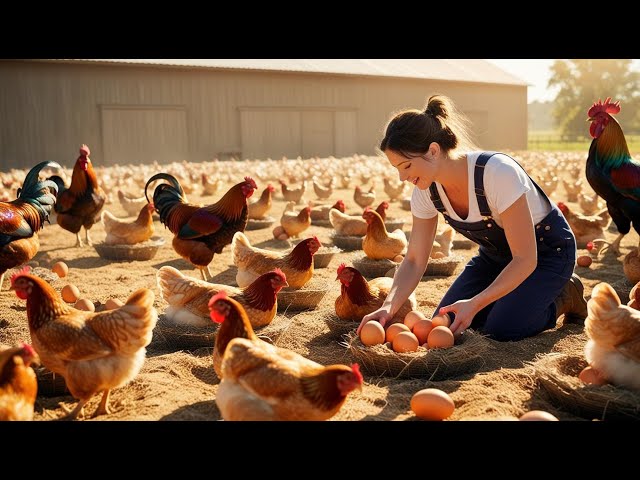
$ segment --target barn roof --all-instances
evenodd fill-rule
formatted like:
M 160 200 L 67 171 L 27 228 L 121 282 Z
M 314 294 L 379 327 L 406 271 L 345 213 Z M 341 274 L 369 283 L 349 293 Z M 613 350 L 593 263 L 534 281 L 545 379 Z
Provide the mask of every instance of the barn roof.
M 391 77 L 455 81 L 526 86 L 527 82 L 482 59 L 56 59 L 55 61 L 78 63 L 94 63 L 128 65 L 142 65 L 162 67 L 170 67 L 264 71 L 295 72 L 360 76 Z

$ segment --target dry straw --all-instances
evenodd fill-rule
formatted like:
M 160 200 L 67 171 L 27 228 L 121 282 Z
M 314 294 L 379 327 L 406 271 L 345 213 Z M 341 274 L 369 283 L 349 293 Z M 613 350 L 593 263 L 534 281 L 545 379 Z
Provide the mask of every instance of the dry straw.
M 353 265 L 365 278 L 373 278 L 384 277 L 390 269 L 397 267 L 397 263 L 387 259 L 381 259 L 375 260 L 364 255 L 353 260 Z
M 165 243 L 165 239 L 161 237 L 154 237 L 144 242 L 132 245 L 110 245 L 103 243 L 95 244 L 94 247 L 100 257 L 102 258 L 121 261 L 146 261 L 154 258 L 159 248 Z
M 536 361 L 530 364 L 541 387 L 546 391 L 557 406 L 582 417 L 603 420 L 609 420 L 640 421 L 640 393 L 611 385 L 585 385 L 578 377 L 579 372 L 588 365 L 584 358 L 557 353 L 552 353 L 543 356 Z
M 329 264 L 336 254 L 343 252 L 340 248 L 336 247 L 322 247 L 313 255 L 314 265 L 314 269 L 327 268 Z
M 420 346 L 417 352 L 396 353 L 385 345 L 364 346 L 356 334 L 355 329 L 346 335 L 346 345 L 357 362 L 370 374 L 397 378 L 418 377 L 425 377 L 429 380 L 437 381 L 460 375 L 471 373 L 480 369 L 484 366 L 486 353 L 490 348 L 490 342 L 483 336 L 471 330 L 467 330 L 457 341 L 456 345 L 447 349 L 427 349 Z
M 331 332 L 335 337 L 339 337 L 351 331 L 356 329 L 359 324 L 359 322 L 341 319 L 336 315 L 334 310 L 327 310 L 320 315 L 321 320 L 324 321 L 327 326 Z

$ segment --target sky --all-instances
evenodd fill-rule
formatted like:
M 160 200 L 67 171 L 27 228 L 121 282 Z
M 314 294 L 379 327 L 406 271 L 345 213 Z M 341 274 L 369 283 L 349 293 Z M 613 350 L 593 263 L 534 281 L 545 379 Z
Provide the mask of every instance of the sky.
M 555 59 L 486 59 L 504 70 L 520 78 L 530 84 L 528 88 L 528 103 L 535 101 L 539 101 L 543 102 L 555 99 L 558 88 L 548 89 L 547 84 L 551 75 L 550 68 Z M 640 60 L 634 59 L 631 67 L 636 71 L 640 71 Z

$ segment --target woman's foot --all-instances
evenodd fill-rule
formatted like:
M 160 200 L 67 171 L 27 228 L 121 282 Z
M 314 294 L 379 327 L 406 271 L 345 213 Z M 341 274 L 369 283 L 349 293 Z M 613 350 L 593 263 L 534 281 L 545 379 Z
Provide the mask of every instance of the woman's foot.
M 560 294 L 555 300 L 556 310 L 556 318 L 563 314 L 565 314 L 564 323 L 574 323 L 583 324 L 587 316 L 587 303 L 583 295 L 584 287 L 579 277 L 574 273 L 571 278 L 564 287 Z

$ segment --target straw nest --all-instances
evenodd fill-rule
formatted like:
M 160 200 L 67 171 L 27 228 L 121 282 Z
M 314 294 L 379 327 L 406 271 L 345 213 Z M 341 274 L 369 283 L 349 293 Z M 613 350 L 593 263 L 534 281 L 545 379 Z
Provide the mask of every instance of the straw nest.
M 153 338 L 150 347 L 168 351 L 187 350 L 192 351 L 202 347 L 213 348 L 218 327 L 213 322 L 209 325 L 201 327 L 177 324 L 168 320 L 164 314 L 159 316 L 157 324 L 153 331 Z M 255 329 L 256 335 L 270 343 L 274 343 L 289 325 L 291 320 L 283 316 L 276 315 L 270 324 Z
M 464 261 L 464 257 L 460 255 L 451 255 L 447 257 L 436 259 L 430 258 L 427 268 L 423 276 L 449 276 L 453 275 L 458 265 Z
M 267 228 L 271 226 L 275 221 L 275 217 L 267 216 L 261 219 L 248 219 L 245 230 L 255 230 Z
M 327 268 L 329 264 L 336 254 L 343 252 L 340 248 L 336 247 L 322 247 L 313 255 L 314 265 L 314 269 Z
M 485 354 L 490 348 L 490 342 L 483 336 L 469 329 L 456 340 L 456 344 L 448 349 L 428 349 L 420 346 L 416 352 L 402 353 L 396 353 L 384 344 L 369 346 L 363 345 L 354 329 L 346 335 L 346 345 L 355 359 L 369 374 L 399 378 L 416 377 L 425 377 L 429 380 L 437 381 L 464 374 L 475 372 L 485 364 Z
M 349 236 L 336 234 L 332 234 L 330 238 L 335 246 L 342 249 L 346 251 L 361 250 L 362 246 L 363 237 L 355 236 Z
M 341 319 L 337 316 L 333 310 L 328 310 L 321 314 L 321 320 L 325 322 L 331 333 L 336 337 L 341 336 L 355 330 L 358 326 L 359 322 Z
M 318 286 L 307 284 L 298 289 L 286 288 L 282 289 L 277 295 L 278 299 L 278 312 L 291 311 L 297 311 L 312 310 L 316 308 L 316 307 L 324 297 L 329 290 L 326 288 L 318 288 Z
M 475 246 L 477 246 L 478 245 L 474 242 L 466 238 L 454 238 L 452 242 L 452 248 L 455 249 L 459 249 L 466 250 L 471 249 Z
M 385 276 L 388 271 L 397 267 L 397 263 L 387 259 L 374 260 L 364 255 L 363 256 L 356 258 L 352 261 L 353 266 L 366 278 L 376 278 Z
M 158 250 L 165 242 L 164 238 L 156 236 L 151 238 L 147 241 L 132 245 L 110 245 L 103 243 L 94 244 L 94 247 L 100 257 L 107 259 L 125 261 L 146 261 L 154 258 Z
M 634 391 L 611 385 L 586 385 L 578 378 L 579 372 L 588 365 L 584 358 L 557 353 L 552 353 L 543 356 L 530 365 L 533 369 L 539 385 L 546 391 L 557 406 L 582 417 L 603 420 L 626 420 L 640 421 L 640 392 Z
M 406 221 L 404 218 L 391 218 L 387 217 L 385 220 L 385 227 L 389 233 L 397 229 L 402 229 Z

